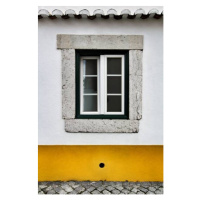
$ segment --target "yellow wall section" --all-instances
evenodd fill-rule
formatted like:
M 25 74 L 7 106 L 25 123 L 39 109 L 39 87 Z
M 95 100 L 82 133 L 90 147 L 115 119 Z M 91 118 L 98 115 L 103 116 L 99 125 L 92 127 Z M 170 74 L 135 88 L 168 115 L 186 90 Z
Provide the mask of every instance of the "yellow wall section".
M 116 181 L 163 181 L 163 146 L 157 145 L 150 146 L 148 145 L 135 146 L 113 145 L 55 145 L 57 146 L 40 145 L 38 148 L 38 181 L 54 181 L 59 180 L 63 181 L 70 180 L 88 180 L 95 181 L 99 180 Z M 105 167 L 100 169 L 99 163 L 104 163 Z

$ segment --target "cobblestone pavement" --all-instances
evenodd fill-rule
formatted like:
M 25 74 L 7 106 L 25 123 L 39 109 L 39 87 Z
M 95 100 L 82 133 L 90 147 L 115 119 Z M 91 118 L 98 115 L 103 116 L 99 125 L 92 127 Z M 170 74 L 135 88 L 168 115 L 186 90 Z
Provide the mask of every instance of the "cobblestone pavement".
M 52 182 L 38 182 L 38 194 L 163 194 L 163 182 L 129 182 L 127 181 L 123 182 L 101 181 L 92 182 L 90 181 L 68 181 L 64 182 L 60 181 L 56 181 Z

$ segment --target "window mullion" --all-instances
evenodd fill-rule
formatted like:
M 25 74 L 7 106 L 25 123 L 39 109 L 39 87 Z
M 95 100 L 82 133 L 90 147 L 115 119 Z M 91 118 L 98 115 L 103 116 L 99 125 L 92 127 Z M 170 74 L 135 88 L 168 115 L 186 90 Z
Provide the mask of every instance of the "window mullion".
M 108 113 L 107 112 L 107 55 L 104 55 L 104 95 L 105 93 L 104 100 L 104 114 Z
M 105 57 L 104 55 L 100 55 L 100 112 L 101 114 L 105 114 Z

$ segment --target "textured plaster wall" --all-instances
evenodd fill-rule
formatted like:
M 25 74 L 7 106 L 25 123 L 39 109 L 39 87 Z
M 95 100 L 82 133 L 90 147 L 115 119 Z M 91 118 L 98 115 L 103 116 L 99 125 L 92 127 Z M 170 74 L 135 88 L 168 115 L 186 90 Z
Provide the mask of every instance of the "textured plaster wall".
M 55 20 L 43 19 L 38 21 L 39 27 L 38 45 L 39 69 L 38 68 L 39 94 L 39 145 L 72 144 L 89 144 L 111 144 L 116 145 L 120 144 L 127 145 L 159 145 L 163 143 L 163 99 L 162 95 L 163 89 L 163 43 L 162 20 L 151 19 L 141 20 L 129 20 L 123 19 L 118 21 L 114 19 L 105 20 L 101 19 L 90 20 L 86 19 L 76 20 L 78 19 L 60 20 Z M 139 133 L 135 134 L 125 133 L 65 133 L 65 123 L 62 117 L 62 62 L 61 51 L 56 48 L 56 34 L 93 34 L 97 35 L 104 34 L 111 34 L 144 35 L 143 68 L 143 83 L 142 118 L 140 121 Z

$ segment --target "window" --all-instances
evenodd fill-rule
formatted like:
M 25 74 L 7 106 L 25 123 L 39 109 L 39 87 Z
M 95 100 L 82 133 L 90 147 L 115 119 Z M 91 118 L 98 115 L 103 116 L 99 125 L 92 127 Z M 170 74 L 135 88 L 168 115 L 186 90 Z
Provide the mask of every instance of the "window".
M 143 44 L 143 35 L 77 35 L 59 34 L 57 37 L 57 48 L 61 50 L 62 58 L 62 117 L 65 122 L 65 131 L 72 133 L 84 133 L 88 132 L 93 133 L 138 133 L 139 129 L 139 121 L 142 117 L 142 66 Z M 115 62 L 114 72 L 111 63 Z M 120 63 L 121 63 L 121 67 L 115 67 Z M 85 104 L 83 100 L 85 97 Z M 115 106 L 112 102 L 115 102 Z
M 80 94 L 81 114 L 124 114 L 124 71 L 124 55 L 102 55 L 99 57 L 81 57 L 80 68 L 80 77 L 81 81 L 80 82 L 80 89 L 81 87 Z
M 80 51 L 80 50 L 76 52 L 77 61 L 76 66 L 76 88 L 77 86 L 76 95 L 76 118 L 98 118 L 119 119 L 117 118 L 127 119 L 128 117 L 128 64 L 128 51 L 111 51 L 107 50 L 101 51 L 94 50 Z M 125 75 L 127 78 L 125 83 Z M 124 61 L 127 60 L 127 62 Z

